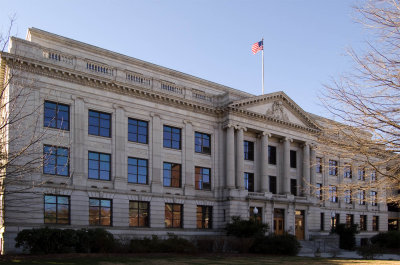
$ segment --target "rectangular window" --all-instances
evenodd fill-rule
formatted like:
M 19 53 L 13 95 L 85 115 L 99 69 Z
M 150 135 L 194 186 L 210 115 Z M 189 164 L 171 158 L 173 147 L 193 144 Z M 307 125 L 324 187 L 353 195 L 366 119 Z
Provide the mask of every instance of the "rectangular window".
M 363 190 L 359 190 L 358 195 L 357 193 L 358 203 L 360 205 L 365 205 L 365 191 Z
M 57 103 L 48 101 L 45 101 L 44 108 L 44 127 L 48 127 L 53 128 L 64 130 L 69 130 L 69 106 L 67 105 Z
M 195 167 L 195 179 L 196 183 L 195 184 L 195 188 L 198 190 L 211 190 L 211 172 L 209 168 L 197 167 Z
M 335 214 L 334 217 L 331 217 L 331 229 L 335 229 L 338 223 L 339 225 L 340 221 L 340 214 Z
M 253 161 L 254 159 L 254 142 L 246 141 L 244 141 L 244 159 L 247 160 Z
M 148 160 L 144 159 L 134 158 L 128 157 L 128 182 L 131 183 L 143 184 L 147 184 L 148 176 Z
M 374 171 L 373 169 L 371 172 L 371 181 L 374 182 L 377 180 L 376 173 L 375 169 Z
M 108 199 L 90 198 L 89 199 L 89 225 L 107 226 L 111 226 L 112 218 L 112 201 Z
M 195 151 L 196 153 L 211 154 L 211 136 L 208 134 L 197 132 L 195 132 Z
M 90 135 L 94 135 L 106 137 L 111 137 L 111 114 L 107 113 L 100 112 L 92 110 L 89 110 L 89 123 L 88 121 L 89 126 L 88 131 Z
M 128 119 L 128 141 L 136 142 L 146 144 L 148 143 L 148 123 L 149 122 L 140 120 L 129 118 Z
M 69 176 L 69 150 L 68 148 L 52 146 L 44 145 L 43 151 L 44 155 L 43 168 L 43 173 L 46 174 L 56 175 L 63 176 Z
M 358 171 L 358 180 L 363 180 L 364 182 L 365 178 L 365 169 L 363 168 L 359 168 Z
M 275 146 L 270 146 L 269 144 L 268 149 L 268 163 L 274 165 L 276 165 L 277 161 L 276 148 Z
M 179 164 L 164 162 L 163 167 L 163 185 L 166 187 L 174 187 L 178 188 L 181 187 L 181 165 Z
M 296 168 L 297 166 L 297 152 L 294 150 L 290 150 L 290 167 L 292 168 Z
M 197 218 L 197 228 L 202 229 L 212 229 L 212 206 L 199 206 L 198 204 L 197 209 L 197 214 L 196 212 Z
M 88 161 L 89 163 L 88 170 L 89 168 L 88 177 L 89 179 L 108 180 L 110 180 L 111 172 L 111 155 L 109 154 L 94 152 L 89 151 L 88 155 L 89 157 Z
M 335 160 L 329 160 L 329 175 L 333 176 L 337 176 L 338 170 L 338 162 Z
M 373 216 L 372 229 L 374 231 L 379 231 L 379 216 Z
M 345 190 L 344 193 L 344 202 L 347 204 L 351 204 L 352 202 L 352 195 L 351 190 Z
M 323 190 L 322 185 L 321 183 L 317 183 L 316 186 L 316 197 L 320 200 L 324 199 L 323 198 Z
M 258 223 L 262 223 L 262 207 L 250 207 L 249 212 L 250 220 L 252 220 Z
M 329 189 L 329 201 L 332 202 L 336 203 L 338 202 L 337 193 L 337 187 L 335 186 L 330 186 Z
M 52 195 L 45 195 L 44 198 L 44 223 L 47 224 L 70 224 L 70 197 L 68 196 Z
M 150 214 L 149 206 L 149 202 L 139 201 L 129 201 L 129 226 L 134 227 L 149 227 L 149 212 Z
M 320 230 L 323 231 L 324 231 L 324 214 L 322 211 L 320 214 Z
M 344 178 L 352 178 L 352 174 L 351 165 L 350 165 L 346 163 L 345 163 L 344 167 L 343 171 L 344 169 Z
M 164 125 L 163 130 L 163 147 L 168 148 L 174 149 L 181 150 L 181 129 Z
M 269 176 L 269 191 L 273 194 L 277 194 L 277 185 L 276 176 Z
M 367 229 L 367 215 L 360 215 L 360 230 L 362 231 L 366 231 Z
M 290 179 L 290 186 L 291 194 L 295 196 L 297 196 L 297 180 L 295 179 Z
M 346 227 L 351 227 L 354 223 L 354 215 L 352 214 L 347 214 L 346 217 Z
M 322 173 L 322 158 L 320 157 L 316 157 L 316 173 Z
M 373 206 L 377 206 L 377 200 L 378 200 L 377 196 L 377 192 L 375 191 L 370 191 L 370 197 L 371 205 Z
M 249 173 L 245 172 L 244 175 L 244 179 L 245 189 L 249 191 L 250 192 L 254 192 L 254 175 L 253 173 Z
M 183 205 L 181 204 L 176 204 L 166 203 L 165 206 L 165 227 L 168 228 L 182 228 L 183 226 Z

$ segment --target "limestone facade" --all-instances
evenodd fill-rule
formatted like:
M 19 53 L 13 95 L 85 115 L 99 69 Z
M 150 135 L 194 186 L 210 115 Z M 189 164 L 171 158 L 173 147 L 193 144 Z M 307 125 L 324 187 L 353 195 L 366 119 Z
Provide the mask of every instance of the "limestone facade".
M 19 80 L 34 81 L 33 92 L 30 99 L 40 112 L 37 129 L 52 137 L 44 137 L 40 144 L 44 146 L 58 146 L 69 152 L 68 174 L 64 176 L 39 171 L 27 177 L 41 182 L 23 193 L 17 192 L 4 195 L 2 199 L 2 211 L 1 245 L 3 253 L 14 251 L 14 239 L 18 231 L 27 228 L 48 226 L 66 228 L 103 227 L 117 235 L 142 237 L 153 235 L 165 236 L 169 233 L 185 236 L 220 234 L 233 215 L 248 218 L 258 210 L 257 217 L 270 225 L 270 232 L 286 231 L 306 240 L 311 237 L 329 234 L 332 217 L 338 216 L 343 224 L 347 215 L 353 215 L 353 223 L 360 223 L 361 216 L 366 216 L 366 231 L 362 231 L 357 237 L 369 237 L 376 233 L 373 229 L 387 231 L 387 209 L 384 203 L 359 205 L 354 197 L 352 203 L 346 203 L 340 195 L 337 201 L 320 200 L 316 194 L 316 185 L 329 186 L 344 180 L 340 165 L 345 162 L 338 153 L 328 157 L 319 153 L 316 135 L 320 129 L 317 116 L 306 113 L 282 91 L 256 96 L 202 79 L 40 30 L 32 28 L 28 32 L 27 39 L 11 38 L 9 52 L 1 55 L 2 79 L 7 80 L 7 69 L 18 66 Z M 68 199 L 68 219 L 65 224 L 46 222 L 47 203 L 44 196 L 60 196 Z M 68 130 L 46 127 L 46 102 L 67 105 L 69 126 Z M 104 113 L 109 115 L 109 137 L 91 134 L 91 111 L 95 114 Z M 90 205 L 103 200 L 112 216 L 105 217 L 104 226 L 90 224 Z M 91 163 L 90 153 L 104 155 L 110 159 L 104 163 L 105 180 L 89 177 L 89 172 L 98 161 Z M 129 140 L 129 120 L 146 122 L 145 143 Z M 139 210 L 130 210 L 130 202 L 147 202 L 147 224 L 133 226 L 130 221 Z M 143 174 L 145 181 L 130 181 L 131 168 L 129 158 L 148 161 Z M 329 175 L 329 161 L 338 162 L 336 175 Z M 169 207 L 178 206 L 172 221 L 166 217 Z M 18 190 L 32 182 L 14 183 L 10 189 Z M 168 133 L 170 129 L 177 129 L 175 135 Z M 15 80 L 7 88 L 12 91 Z M 317 173 L 316 164 L 322 164 Z M 17 133 L 11 128 L 9 134 Z

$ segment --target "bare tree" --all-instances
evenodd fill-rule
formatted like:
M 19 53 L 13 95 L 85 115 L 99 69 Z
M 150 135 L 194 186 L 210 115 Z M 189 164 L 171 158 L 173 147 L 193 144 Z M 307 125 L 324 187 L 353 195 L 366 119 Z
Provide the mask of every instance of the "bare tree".
M 368 1 L 365 5 L 354 8 L 360 16 L 359 21 L 369 29 L 373 36 L 372 41 L 367 43 L 368 50 L 360 54 L 352 50 L 348 51 L 355 63 L 355 71 L 345 75 L 330 85 L 326 85 L 322 98 L 324 104 L 334 117 L 336 121 L 325 119 L 320 119 L 324 129 L 320 136 L 321 150 L 325 152 L 338 154 L 346 160 L 361 162 L 356 166 L 362 172 L 353 172 L 353 178 L 358 178 L 358 173 L 363 174 L 362 169 L 366 168 L 366 181 L 343 181 L 339 190 L 360 190 L 369 191 L 374 190 L 384 191 L 389 202 L 400 203 L 400 196 L 397 191 L 400 190 L 400 3 L 396 0 L 382 0 L 380 1 Z M 346 170 L 343 165 L 342 171 Z M 376 174 L 376 180 L 373 174 Z

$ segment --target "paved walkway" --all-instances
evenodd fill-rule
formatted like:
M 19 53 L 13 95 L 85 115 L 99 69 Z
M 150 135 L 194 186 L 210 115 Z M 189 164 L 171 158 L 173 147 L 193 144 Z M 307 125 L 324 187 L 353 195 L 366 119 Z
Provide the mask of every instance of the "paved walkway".
M 355 251 L 348 251 L 340 250 L 336 255 L 337 258 L 359 259 L 363 259 L 362 256 L 358 255 Z M 392 254 L 382 254 L 382 255 L 374 257 L 374 259 L 383 260 L 400 260 L 400 255 Z M 298 255 L 298 256 L 309 257 L 314 257 L 314 253 L 312 253 L 304 251 L 300 251 Z M 321 253 L 321 257 L 329 258 L 333 258 L 333 253 Z

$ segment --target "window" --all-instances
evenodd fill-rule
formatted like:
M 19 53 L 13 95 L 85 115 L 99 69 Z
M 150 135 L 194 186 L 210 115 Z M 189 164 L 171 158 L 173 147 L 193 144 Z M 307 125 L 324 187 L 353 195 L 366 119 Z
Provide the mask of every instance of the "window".
M 363 168 L 359 168 L 358 171 L 358 180 L 365 180 L 365 169 Z
M 253 161 L 254 159 L 254 142 L 246 141 L 244 141 L 244 159 L 247 160 Z
M 331 229 L 335 229 L 338 223 L 339 225 L 340 221 L 340 214 L 336 214 L 332 217 L 331 218 Z
M 211 229 L 212 227 L 212 206 L 197 206 L 197 228 L 202 229 Z
M 164 125 L 163 138 L 163 147 L 168 148 L 176 149 L 180 150 L 181 148 L 181 130 L 180 128 L 176 128 Z
M 361 205 L 365 205 L 365 192 L 364 190 L 360 190 L 358 193 L 357 197 L 358 199 L 358 204 Z
M 336 203 L 338 202 L 337 193 L 337 187 L 335 186 L 330 186 L 329 189 L 329 201 L 332 202 Z
M 250 220 L 252 220 L 258 223 L 262 223 L 262 207 L 250 207 L 249 211 Z M 258 213 L 255 213 L 255 208 L 257 209 L 256 212 Z
M 325 219 L 324 214 L 322 211 L 320 214 L 320 230 L 323 231 L 324 231 L 324 221 Z
M 149 122 L 140 120 L 129 118 L 128 119 L 128 141 L 136 142 L 146 144 L 148 143 L 148 123 Z
M 354 223 L 354 215 L 352 214 L 347 214 L 346 217 L 346 227 L 351 227 Z
M 376 172 L 377 171 L 373 170 L 371 172 L 371 181 L 374 182 L 377 180 L 376 176 Z
M 351 204 L 352 202 L 351 190 L 345 190 L 344 193 L 344 202 L 348 204 Z
M 211 190 L 211 175 L 210 170 L 209 168 L 195 167 L 195 179 L 196 183 L 195 184 L 195 188 L 198 190 Z
M 44 152 L 43 173 L 46 174 L 56 175 L 63 176 L 69 176 L 69 149 L 67 148 L 44 145 Z
M 276 176 L 269 176 L 269 191 L 273 194 L 277 194 L 277 187 Z
M 94 152 L 89 151 L 89 171 L 88 175 L 89 179 L 108 180 L 110 180 L 111 170 L 111 158 L 110 154 L 106 154 L 102 153 Z
M 297 180 L 295 179 L 291 179 L 290 182 L 290 186 L 291 194 L 295 196 L 297 196 Z
M 373 216 L 372 229 L 374 231 L 379 231 L 379 216 Z
M 292 168 L 296 168 L 297 166 L 297 152 L 293 150 L 290 150 L 290 167 Z
M 129 201 L 129 226 L 134 227 L 149 227 L 149 202 L 139 201 Z
M 69 130 L 69 106 L 67 105 L 52 102 L 48 101 L 45 101 L 44 108 L 44 127 L 48 127 L 53 128 L 64 130 Z
M 197 132 L 195 132 L 195 151 L 196 153 L 211 154 L 211 136 L 208 134 Z
M 106 137 L 111 137 L 111 114 L 96 111 L 92 110 L 89 110 L 89 128 L 88 130 L 90 135 L 94 135 Z
M 320 157 L 316 157 L 316 173 L 322 173 L 322 158 Z
M 337 176 L 338 168 L 338 162 L 335 160 L 329 160 L 329 175 L 336 176 Z
M 134 158 L 129 157 L 128 160 L 128 182 L 131 183 L 143 184 L 147 184 L 148 174 L 148 160 L 144 159 Z
M 373 206 L 377 206 L 377 198 L 378 200 L 377 196 L 377 192 L 375 191 L 370 191 L 370 195 L 371 205 Z
M 90 225 L 111 226 L 112 214 L 112 204 L 111 200 L 107 199 L 89 198 L 89 223 Z
M 276 147 L 274 146 L 268 146 L 268 163 L 274 165 L 276 165 L 277 160 L 276 159 Z
M 344 169 L 344 178 L 352 178 L 352 174 L 351 165 L 350 165 L 346 163 L 345 162 Z
M 245 172 L 244 175 L 244 181 L 245 189 L 249 191 L 250 192 L 254 192 L 254 175 L 253 173 L 249 173 Z
M 70 197 L 68 196 L 50 195 L 45 195 L 44 198 L 44 223 L 47 224 L 69 224 L 70 222 Z
M 168 228 L 182 228 L 183 226 L 183 205 L 181 204 L 172 204 L 168 203 L 166 204 L 165 205 L 165 227 Z
M 181 185 L 181 165 L 179 164 L 164 162 L 163 167 L 163 185 L 167 187 L 175 187 L 179 188 Z
M 323 190 L 322 185 L 321 183 L 317 183 L 316 186 L 316 197 L 320 199 L 318 200 L 322 200 L 323 198 Z
M 360 215 L 360 230 L 365 231 L 367 230 L 367 215 Z

